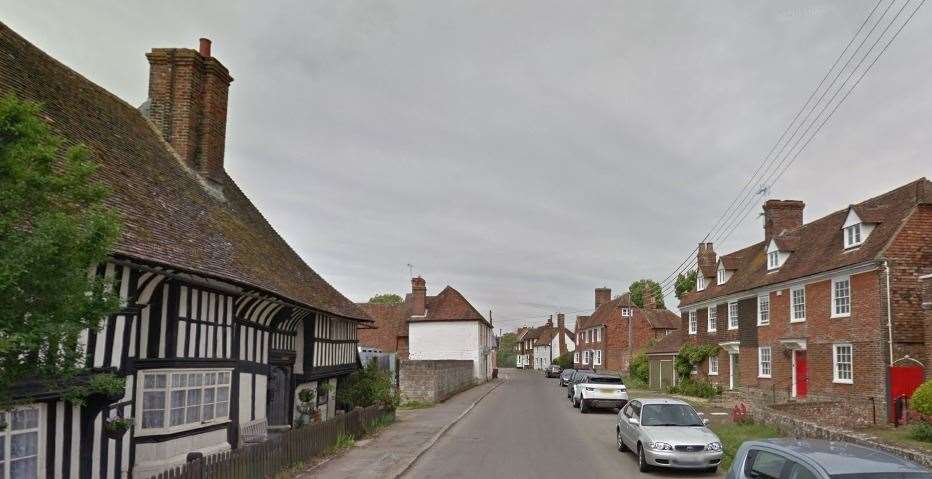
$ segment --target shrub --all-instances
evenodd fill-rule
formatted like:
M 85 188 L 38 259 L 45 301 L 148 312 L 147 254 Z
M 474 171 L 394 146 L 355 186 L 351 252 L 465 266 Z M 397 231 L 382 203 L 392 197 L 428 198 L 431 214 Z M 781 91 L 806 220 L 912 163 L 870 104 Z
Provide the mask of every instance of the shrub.
M 647 357 L 644 353 L 634 356 L 629 366 L 629 376 L 638 382 L 644 384 L 649 383 L 649 362 Z
M 721 350 L 720 346 L 712 344 L 706 344 L 697 346 L 688 344 L 682 346 L 675 359 L 674 368 L 681 379 L 688 380 L 692 372 L 694 367 L 710 357 L 717 356 Z
M 669 393 L 704 398 L 713 398 L 722 394 L 722 386 L 704 381 L 698 381 L 690 379 L 686 379 L 669 388 Z
M 915 390 L 910 401 L 910 407 L 914 410 L 925 416 L 932 416 L 932 380 L 928 380 Z
M 558 365 L 563 369 L 572 368 L 574 363 L 573 361 L 574 357 L 574 352 L 569 352 L 554 359 L 551 363 Z
M 393 409 L 398 406 L 399 399 L 393 387 L 389 371 L 379 369 L 373 361 L 364 368 L 351 374 L 337 391 L 337 401 L 348 405 L 352 408 L 359 407 L 366 407 L 374 405 L 382 405 Z
M 924 421 L 919 421 L 909 425 L 909 437 L 915 440 L 932 443 L 932 423 Z

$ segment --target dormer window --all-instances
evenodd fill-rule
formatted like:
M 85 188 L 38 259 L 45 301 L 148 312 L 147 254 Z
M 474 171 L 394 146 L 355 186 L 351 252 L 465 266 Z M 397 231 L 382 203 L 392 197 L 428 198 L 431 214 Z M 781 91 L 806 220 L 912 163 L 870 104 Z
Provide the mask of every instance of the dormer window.
M 779 251 L 773 251 L 768 254 L 768 269 L 774 269 L 779 267 Z
M 705 279 L 701 271 L 699 271 L 697 275 L 696 281 L 696 285 L 697 291 L 701 291 L 705 289 L 706 285 L 705 284 Z
M 845 249 L 857 247 L 865 242 L 876 224 L 873 220 L 864 221 L 852 206 L 849 210 L 845 221 L 842 226 L 843 242 Z M 862 213 L 868 214 L 870 211 L 862 211 Z
M 861 223 L 844 228 L 845 244 L 845 248 L 849 248 L 854 247 L 859 245 L 863 242 L 861 234 Z
M 621 309 L 621 313 L 623 317 L 630 317 L 632 314 L 632 310 L 629 308 L 626 307 Z
M 775 240 L 772 239 L 767 248 L 767 268 L 769 272 L 775 271 L 783 265 L 790 255 L 790 251 L 782 251 Z

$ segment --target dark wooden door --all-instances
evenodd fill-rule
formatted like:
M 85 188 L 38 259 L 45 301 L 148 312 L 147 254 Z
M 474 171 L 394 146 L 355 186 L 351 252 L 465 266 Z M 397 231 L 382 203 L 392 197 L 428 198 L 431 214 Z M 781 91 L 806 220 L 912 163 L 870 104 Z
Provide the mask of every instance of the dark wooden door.
M 288 368 L 277 366 L 272 366 L 268 380 L 267 398 L 268 424 L 272 426 L 282 426 L 290 424 L 288 411 L 290 390 L 289 386 L 290 382 L 290 372 Z

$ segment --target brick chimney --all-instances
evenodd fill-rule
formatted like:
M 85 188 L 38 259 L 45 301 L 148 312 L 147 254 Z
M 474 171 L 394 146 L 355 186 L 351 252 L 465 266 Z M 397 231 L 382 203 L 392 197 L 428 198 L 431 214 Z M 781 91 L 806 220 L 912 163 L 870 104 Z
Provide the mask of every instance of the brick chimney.
M 772 237 L 781 235 L 784 231 L 793 230 L 803 225 L 803 212 L 805 205 L 802 201 L 794 200 L 769 200 L 763 205 L 764 219 L 765 242 L 769 242 Z
M 565 317 L 563 313 L 557 313 L 557 332 L 559 339 L 559 355 L 566 354 L 567 350 L 565 328 Z
M 553 315 L 550 315 L 548 319 L 546 324 L 549 328 L 553 328 Z
M 218 183 L 222 181 L 224 172 L 224 157 L 228 91 L 232 78 L 226 68 L 215 58 L 211 56 L 211 41 L 202 37 L 198 50 L 179 48 L 155 48 L 146 54 L 150 67 L 147 115 L 167 141 L 187 165 L 206 178 Z
M 611 289 L 606 287 L 595 288 L 595 308 L 599 308 L 601 305 L 611 301 Z
M 643 298 L 642 296 L 643 301 L 644 309 L 657 309 L 657 302 L 652 290 L 645 288 L 643 292 Z
M 710 242 L 706 243 L 699 243 L 699 246 L 697 256 L 697 265 L 701 275 L 706 271 L 715 271 L 717 259 L 716 254 L 713 248 L 713 243 Z
M 412 287 L 412 295 L 413 299 L 412 314 L 414 316 L 424 316 L 426 313 L 426 281 L 421 277 L 419 276 L 411 279 Z

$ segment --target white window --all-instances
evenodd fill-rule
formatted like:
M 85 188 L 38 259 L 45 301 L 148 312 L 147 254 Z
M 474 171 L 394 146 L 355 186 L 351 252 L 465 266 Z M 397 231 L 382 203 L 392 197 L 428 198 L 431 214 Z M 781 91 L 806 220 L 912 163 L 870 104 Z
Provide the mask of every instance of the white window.
M 738 329 L 739 325 L 738 314 L 738 306 L 737 302 L 729 302 L 728 305 L 728 329 L 731 330 Z
M 143 404 L 141 410 L 141 430 L 146 433 L 155 433 L 181 429 L 190 429 L 215 420 L 220 421 L 227 420 L 229 415 L 230 386 L 231 372 L 227 370 L 196 371 L 178 370 L 168 371 L 160 370 L 143 373 L 142 390 Z
M 724 284 L 726 281 L 726 272 L 724 268 L 719 268 L 717 274 L 717 284 L 720 285 Z
M 688 311 L 688 322 L 689 334 L 696 334 L 698 328 L 697 324 L 696 311 Z
M 578 352 L 575 352 L 574 355 L 574 363 L 579 363 L 580 361 L 580 356 Z
M 758 296 L 758 319 L 757 324 L 758 326 L 769 325 L 770 320 L 769 317 L 769 294 Z
M 707 312 L 708 317 L 707 322 L 707 328 L 708 332 L 717 332 L 717 309 L 715 305 L 713 305 L 708 307 Z
M 629 308 L 622 308 L 621 313 L 623 317 L 630 317 L 632 314 L 632 310 Z
M 701 271 L 700 270 L 697 274 L 697 280 L 696 278 L 697 284 L 697 291 L 701 291 L 705 289 L 705 279 Z
M 861 224 L 855 224 L 848 227 L 844 228 L 845 248 L 848 248 L 860 245 L 862 243 Z
M 0 431 L 0 478 L 21 479 L 33 479 L 44 476 L 44 471 L 41 471 L 40 454 L 45 449 L 40 440 L 40 410 L 35 407 L 14 408 L 11 412 L 0 412 L 0 424 L 6 424 L 6 428 Z
M 770 378 L 772 371 L 772 362 L 771 347 L 759 347 L 758 350 L 759 374 L 758 376 L 762 378 Z
M 791 322 L 805 321 L 806 316 L 805 287 L 799 287 L 791 290 Z
M 774 269 L 780 267 L 780 260 L 779 251 L 773 251 L 768 253 L 768 269 Z
M 596 342 L 602 341 L 601 340 L 601 335 L 602 337 L 601 328 L 596 328 L 595 332 L 596 338 Z
M 594 359 L 593 364 L 596 365 L 601 365 L 602 363 L 602 354 L 601 350 L 595 350 L 594 353 Z
M 850 316 L 850 301 L 851 297 L 850 284 L 850 278 L 846 277 L 844 278 L 832 279 L 832 317 L 843 317 Z
M 708 375 L 719 375 L 719 359 L 716 355 L 716 357 L 710 357 L 708 365 Z
M 837 383 L 844 383 L 849 384 L 853 383 L 853 366 L 852 362 L 853 356 L 853 348 L 851 344 L 836 344 L 833 348 L 833 381 Z
M 589 352 L 588 350 L 583 352 L 582 364 L 586 365 L 589 364 L 589 358 L 590 350 Z

